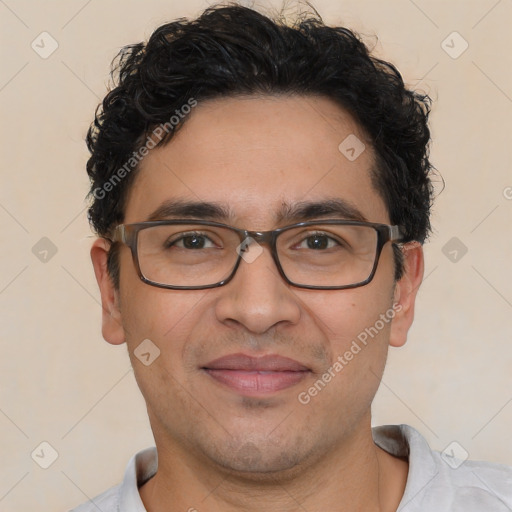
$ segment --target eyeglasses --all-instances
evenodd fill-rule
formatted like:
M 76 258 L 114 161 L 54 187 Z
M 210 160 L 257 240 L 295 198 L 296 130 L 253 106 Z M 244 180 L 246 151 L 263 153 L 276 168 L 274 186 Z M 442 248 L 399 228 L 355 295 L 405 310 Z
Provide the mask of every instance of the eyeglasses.
M 120 242 L 130 247 L 135 268 L 142 281 L 153 286 L 170 289 L 205 289 L 223 286 L 233 278 L 242 260 L 250 263 L 263 250 L 258 244 L 268 244 L 274 261 L 281 276 L 288 284 L 301 288 L 338 290 L 358 287 L 368 284 L 374 276 L 382 249 L 387 242 L 398 242 L 403 239 L 399 226 L 346 220 L 326 220 L 302 222 L 270 231 L 249 231 L 215 222 L 196 220 L 163 220 L 119 225 L 114 230 L 112 242 Z

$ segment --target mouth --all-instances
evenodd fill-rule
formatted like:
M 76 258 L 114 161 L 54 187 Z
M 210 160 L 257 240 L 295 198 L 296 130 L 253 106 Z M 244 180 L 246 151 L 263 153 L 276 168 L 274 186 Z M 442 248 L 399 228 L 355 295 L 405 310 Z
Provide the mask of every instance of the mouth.
M 311 372 L 309 368 L 292 359 L 273 354 L 260 357 L 254 357 L 244 354 L 232 354 L 212 361 L 201 368 L 205 372 L 217 382 L 230 389 L 246 396 L 257 396 L 266 395 L 289 388 L 299 383 Z

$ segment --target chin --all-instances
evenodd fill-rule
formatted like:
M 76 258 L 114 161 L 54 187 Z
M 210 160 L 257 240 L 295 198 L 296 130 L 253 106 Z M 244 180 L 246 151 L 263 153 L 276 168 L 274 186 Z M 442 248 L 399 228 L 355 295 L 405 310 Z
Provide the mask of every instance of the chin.
M 304 465 L 305 460 L 310 458 L 302 440 L 298 438 L 291 444 L 289 436 L 285 446 L 283 440 L 263 438 L 259 440 L 236 439 L 232 438 L 223 446 L 210 446 L 205 450 L 206 454 L 214 464 L 220 467 L 230 476 L 240 478 L 247 481 L 262 482 L 266 481 L 275 483 L 277 478 L 284 481 L 294 478 Z

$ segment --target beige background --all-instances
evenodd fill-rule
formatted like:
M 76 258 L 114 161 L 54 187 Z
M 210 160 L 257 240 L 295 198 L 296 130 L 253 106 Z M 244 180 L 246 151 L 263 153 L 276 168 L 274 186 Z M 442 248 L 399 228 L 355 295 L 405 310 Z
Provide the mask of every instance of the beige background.
M 1 61 L 0 98 L 1 119 L 0 264 L 1 355 L 0 360 L 0 511 L 65 511 L 119 482 L 130 455 L 153 443 L 144 404 L 136 386 L 125 348 L 110 346 L 101 338 L 99 296 L 89 260 L 91 234 L 86 220 L 84 198 L 87 191 L 85 133 L 108 81 L 109 63 L 121 46 L 147 38 L 157 25 L 180 16 L 196 16 L 208 2 L 157 0 L 104 1 L 94 0 L 50 1 L 0 0 Z M 416 321 L 405 349 L 393 350 L 374 408 L 374 423 L 408 423 L 419 429 L 436 449 L 442 450 L 455 439 L 473 458 L 512 464 L 510 434 L 512 423 L 512 270 L 512 191 L 510 119 L 512 115 L 511 0 L 447 1 L 418 0 L 368 1 L 317 0 L 314 5 L 329 23 L 345 24 L 369 36 L 378 35 L 377 52 L 395 62 L 410 85 L 428 91 L 436 101 L 432 116 L 433 138 L 432 159 L 447 183 L 433 211 L 434 234 L 426 247 L 426 278 L 419 295 Z M 58 459 L 47 469 L 42 469 L 30 455 L 45 440 L 58 452 Z M 470 44 L 459 58 L 450 57 L 440 44 L 455 30 Z M 46 30 L 60 45 L 54 53 L 44 60 L 30 46 Z M 454 262 L 446 256 L 453 236 L 467 247 L 467 253 Z M 42 262 L 44 246 L 36 245 L 43 236 L 49 238 L 58 251 Z M 463 41 L 452 35 L 447 41 L 452 54 L 461 50 Z M 37 461 L 49 460 L 49 447 Z

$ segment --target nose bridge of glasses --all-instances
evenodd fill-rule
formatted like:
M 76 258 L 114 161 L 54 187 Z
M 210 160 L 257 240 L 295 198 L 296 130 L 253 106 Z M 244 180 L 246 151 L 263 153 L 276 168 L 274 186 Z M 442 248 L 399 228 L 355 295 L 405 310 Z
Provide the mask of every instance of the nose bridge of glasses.
M 249 238 L 253 240 L 259 244 L 266 244 L 271 245 L 273 239 L 274 231 L 252 231 L 246 230 L 245 233 L 244 242 L 248 240 Z
M 244 230 L 238 232 L 241 237 L 241 242 L 236 251 L 241 258 L 250 263 L 256 259 L 264 250 L 263 245 L 267 245 L 270 253 L 274 259 L 276 258 L 274 245 L 275 235 L 275 231 L 256 231 Z
M 273 255 L 274 252 L 273 241 L 275 237 L 275 233 L 272 231 L 256 231 L 244 230 L 242 235 L 242 239 L 243 238 L 239 247 L 242 252 L 248 251 L 255 242 L 257 246 L 267 245 Z M 261 247 L 260 252 L 264 249 Z

